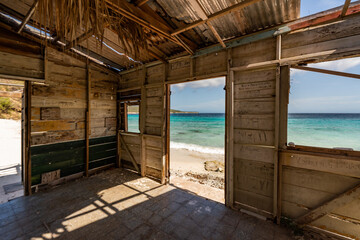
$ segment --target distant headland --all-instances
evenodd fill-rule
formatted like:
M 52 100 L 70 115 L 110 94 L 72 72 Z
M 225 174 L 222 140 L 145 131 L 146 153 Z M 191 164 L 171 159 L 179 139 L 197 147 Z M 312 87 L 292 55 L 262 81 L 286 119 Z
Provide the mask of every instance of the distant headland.
M 170 113 L 173 114 L 197 114 L 200 112 L 192 111 L 182 111 L 178 110 L 170 109 Z M 133 106 L 129 106 L 128 109 L 128 114 L 138 114 L 139 112 L 139 106 L 137 105 Z

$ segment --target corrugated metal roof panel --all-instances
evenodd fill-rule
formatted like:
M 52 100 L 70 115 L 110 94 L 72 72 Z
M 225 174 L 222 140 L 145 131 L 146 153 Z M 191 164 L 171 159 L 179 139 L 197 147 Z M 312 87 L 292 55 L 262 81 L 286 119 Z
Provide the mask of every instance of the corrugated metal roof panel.
M 255 32 L 262 29 L 290 21 L 299 17 L 300 5 L 300 0 L 265 0 L 253 4 L 249 6 L 212 21 L 213 25 L 220 35 L 224 40 L 233 38 Z M 189 0 L 157 0 L 157 1 L 170 17 L 175 18 L 188 24 L 200 19 L 198 15 L 192 7 Z M 241 2 L 243 0 L 197 0 L 208 16 Z M 216 38 L 205 24 L 204 24 L 193 29 L 198 33 L 205 36 L 204 40 L 210 43 L 216 42 Z

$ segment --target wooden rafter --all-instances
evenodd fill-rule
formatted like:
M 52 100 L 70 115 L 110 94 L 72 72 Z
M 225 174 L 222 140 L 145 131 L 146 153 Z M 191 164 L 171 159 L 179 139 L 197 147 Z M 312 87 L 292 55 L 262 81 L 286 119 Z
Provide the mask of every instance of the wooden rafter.
M 346 15 L 348 9 L 351 2 L 351 0 L 345 0 L 345 2 L 340 16 L 343 17 Z
M 24 20 L 22 22 L 17 32 L 17 33 L 21 33 L 21 32 L 30 19 L 34 13 L 39 1 L 40 0 L 35 0 L 33 4 L 27 13 Z
M 315 68 L 311 67 L 297 66 L 293 66 L 291 67 L 297 69 L 302 70 L 315 72 L 322 73 L 331 75 L 335 75 L 344 77 L 360 79 L 360 75 L 359 74 L 355 74 L 342 72 L 330 70 Z
M 167 62 L 165 59 L 154 52 L 148 49 L 148 51 L 150 55 L 151 56 L 159 60 L 164 63 L 168 63 Z
M 307 224 L 312 222 L 330 213 L 334 210 L 345 205 L 346 205 L 355 200 L 360 196 L 360 184 L 357 185 L 357 186 L 341 194 L 332 200 L 320 206 L 306 214 L 295 220 L 299 224 Z
M 202 20 L 196 21 L 188 25 L 177 29 L 173 32 L 171 34 L 172 36 L 177 35 L 183 32 L 191 29 L 197 26 L 204 24 L 209 21 L 211 21 L 218 18 L 231 13 L 232 12 L 246 7 L 260 1 L 264 1 L 262 0 L 245 0 L 241 2 L 233 5 L 220 11 L 213 14 L 209 15 L 207 20 Z
M 135 4 L 135 5 L 140 7 L 141 6 L 147 3 L 149 0 L 137 0 Z
M 191 0 L 189 1 L 193 8 L 200 18 L 204 21 L 206 21 L 206 23 L 209 28 L 216 38 L 223 48 L 226 48 L 226 46 L 220 35 L 218 33 L 214 27 L 209 20 L 208 22 L 208 17 L 205 12 L 201 5 L 199 4 L 197 0 Z
M 157 33 L 161 36 L 183 47 L 188 53 L 193 54 L 194 51 L 183 41 L 173 37 L 170 33 L 174 30 L 166 24 L 159 21 L 137 7 L 123 0 L 122 1 L 106 0 L 106 2 L 109 8 L 127 18 L 152 31 Z
M 86 32 L 85 32 L 78 37 L 67 45 L 66 48 L 66 49 L 70 49 L 75 46 L 84 41 L 92 36 L 94 32 L 93 29 L 91 29 Z

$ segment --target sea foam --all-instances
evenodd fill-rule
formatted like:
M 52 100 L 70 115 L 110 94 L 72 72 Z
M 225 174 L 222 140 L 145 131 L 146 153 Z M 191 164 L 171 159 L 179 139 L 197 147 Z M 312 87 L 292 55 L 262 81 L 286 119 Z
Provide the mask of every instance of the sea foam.
M 224 154 L 224 150 L 223 148 L 209 147 L 201 146 L 193 144 L 185 144 L 187 143 L 172 142 L 171 140 L 170 144 L 170 148 L 177 149 L 184 149 L 190 151 L 198 152 L 202 153 L 215 154 Z

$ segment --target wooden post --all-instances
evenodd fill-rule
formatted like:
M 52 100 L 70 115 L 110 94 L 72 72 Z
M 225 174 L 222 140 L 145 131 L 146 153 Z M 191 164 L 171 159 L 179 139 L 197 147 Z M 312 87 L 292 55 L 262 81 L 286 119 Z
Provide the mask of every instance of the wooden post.
M 147 70 L 145 66 L 143 69 L 142 83 L 141 90 L 141 98 L 139 115 L 140 123 L 140 133 L 141 139 L 140 154 L 141 172 L 141 176 L 145 177 L 146 173 L 146 137 L 144 136 L 145 132 L 146 118 L 146 98 L 147 100 L 146 93 L 146 86 L 145 88 L 146 80 L 146 76 Z
M 120 79 L 118 79 L 118 90 L 116 94 L 117 106 L 117 122 L 116 126 L 117 132 L 116 130 L 117 136 L 117 154 L 116 163 L 116 167 L 119 168 L 121 167 L 121 142 L 120 138 L 121 122 L 121 106 L 120 99 L 121 93 L 119 92 L 120 84 Z
M 24 186 L 25 196 L 30 195 L 32 194 L 31 185 L 31 101 L 32 87 L 32 83 L 27 81 L 25 83 L 25 92 L 24 90 L 25 96 L 25 182 Z
M 234 71 L 230 70 L 232 65 L 231 52 L 230 48 L 227 53 L 227 63 L 228 75 L 226 78 L 226 107 L 225 105 L 226 110 L 225 143 L 225 202 L 228 207 L 233 207 L 234 201 L 234 183 L 233 179 L 234 173 L 233 143 L 234 143 L 233 137 L 234 131 L 233 121 L 234 117 Z
M 127 132 L 128 130 L 128 110 L 127 106 L 128 107 L 127 103 L 123 103 L 122 106 L 123 104 L 123 110 L 124 122 L 123 126 L 124 124 L 124 131 Z
M 170 84 L 166 84 L 168 77 L 169 68 L 169 64 L 168 63 L 164 65 L 164 76 L 163 80 L 165 91 L 165 96 L 164 94 L 165 99 L 164 114 L 165 114 L 164 135 L 164 156 L 165 154 L 164 163 L 164 168 L 165 174 L 164 178 L 164 183 L 170 183 L 170 108 L 171 86 Z M 194 75 L 194 72 L 195 61 L 193 58 L 192 63 L 192 71 Z
M 90 65 L 88 60 L 87 63 L 87 101 L 86 120 L 85 140 L 86 142 L 86 155 L 85 172 L 85 176 L 88 177 L 89 175 L 89 154 L 90 156 L 89 147 L 90 131 L 91 117 L 90 113 L 91 109 L 91 100 L 90 102 L 91 94 L 91 78 Z
M 280 224 L 281 214 L 281 200 L 280 193 L 281 177 L 281 173 L 279 161 L 279 129 L 280 115 L 279 117 L 280 111 L 280 65 L 276 69 L 276 84 L 275 82 L 276 87 L 275 94 L 275 124 L 274 135 L 275 133 L 274 140 L 274 182 L 273 205 L 273 215 L 276 219 L 276 223 Z M 281 35 L 278 35 L 276 45 L 276 60 L 281 60 Z
M 44 52 L 44 77 L 45 83 L 47 83 L 48 77 L 48 49 L 49 48 L 45 47 Z

